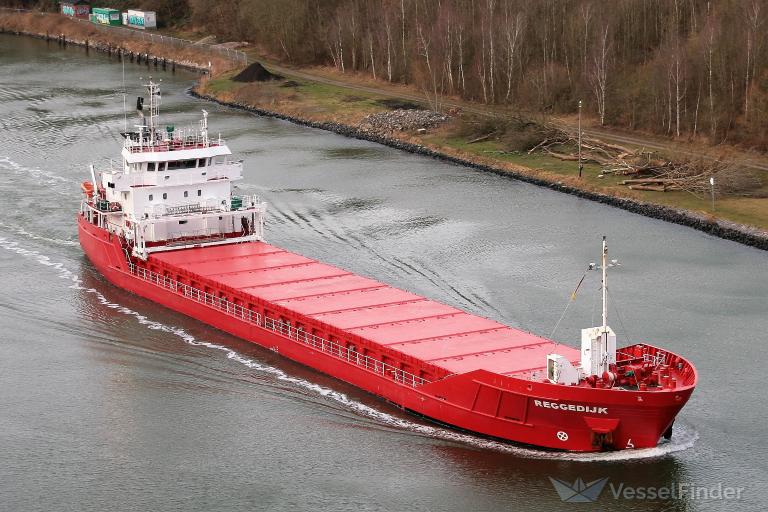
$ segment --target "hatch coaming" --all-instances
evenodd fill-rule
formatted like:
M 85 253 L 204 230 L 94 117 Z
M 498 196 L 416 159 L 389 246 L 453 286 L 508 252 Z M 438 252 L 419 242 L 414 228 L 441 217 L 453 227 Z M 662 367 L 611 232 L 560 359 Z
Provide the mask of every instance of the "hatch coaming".
M 553 342 L 495 322 L 349 272 L 275 247 L 262 242 L 229 246 L 198 248 L 153 255 L 148 262 L 169 272 L 186 276 L 215 293 L 222 293 L 245 304 L 252 304 L 281 317 L 308 330 L 319 329 L 349 343 L 366 346 L 390 357 L 398 357 L 404 364 L 426 368 L 443 376 L 486 368 L 501 375 L 529 369 L 536 356 L 530 354 L 533 345 L 537 346 L 536 354 L 553 347 Z M 573 353 L 574 360 L 578 358 L 578 350 L 563 347 Z

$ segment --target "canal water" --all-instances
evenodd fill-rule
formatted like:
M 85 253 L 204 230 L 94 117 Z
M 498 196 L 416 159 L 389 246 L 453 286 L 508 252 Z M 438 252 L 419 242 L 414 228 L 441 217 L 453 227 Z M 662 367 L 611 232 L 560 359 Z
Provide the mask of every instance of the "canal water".
M 768 330 L 768 253 L 684 228 L 501 177 L 308 128 L 232 110 L 192 98 L 187 93 L 195 75 L 125 64 L 129 110 L 149 74 L 162 81 L 162 116 L 179 128 L 197 122 L 202 108 L 210 112 L 211 133 L 221 134 L 245 161 L 246 177 L 236 186 L 242 194 L 259 194 L 269 203 L 268 242 L 576 347 L 580 329 L 600 322 L 599 275 L 590 273 L 576 300 L 554 332 L 570 294 L 589 263 L 599 258 L 601 235 L 608 236 L 611 259 L 609 321 L 623 343 L 647 341 L 686 355 L 698 366 L 701 384 L 679 417 L 672 440 L 654 449 L 595 455 L 568 455 L 494 442 L 425 422 L 358 390 L 113 287 L 96 273 L 77 244 L 75 218 L 88 165 L 119 157 L 122 129 L 137 122 L 132 110 L 124 117 L 121 87 L 123 68 L 115 59 L 34 39 L 2 35 L 0 39 L 0 449 L 0 509 L 16 511 L 71 510 L 336 510 L 439 511 L 564 510 L 758 510 L 768 498 L 768 456 L 765 401 Z M 686 495 L 659 501 L 613 496 L 620 489 L 680 487 L 739 489 L 740 499 L 723 500 Z M 569 482 L 610 478 L 596 504 L 563 504 L 549 477 Z

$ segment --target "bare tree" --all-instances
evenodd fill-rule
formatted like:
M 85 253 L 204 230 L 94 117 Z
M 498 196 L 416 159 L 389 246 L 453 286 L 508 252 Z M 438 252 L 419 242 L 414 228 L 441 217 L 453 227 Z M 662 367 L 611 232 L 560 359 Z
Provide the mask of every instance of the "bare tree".
M 713 76 L 714 72 L 713 65 L 713 58 L 715 47 L 715 33 L 716 29 L 714 13 L 711 9 L 710 1 L 707 4 L 707 14 L 708 18 L 706 28 L 705 44 L 706 52 L 706 63 L 708 79 L 708 90 L 710 117 L 710 131 L 713 141 L 717 131 L 717 119 L 715 115 L 714 105 Z
M 494 33 L 493 29 L 494 25 L 494 20 L 495 0 L 487 0 L 488 10 L 488 33 L 487 31 L 489 46 L 489 73 L 490 95 L 492 101 L 495 101 L 495 92 L 494 87 L 495 79 L 494 66 L 495 62 L 494 47 Z
M 338 26 L 337 35 L 337 47 L 338 59 L 342 73 L 345 72 L 345 68 L 343 50 L 343 36 L 341 23 L 341 19 L 339 16 L 337 19 L 337 28 Z
M 608 40 L 609 26 L 607 23 L 603 29 L 599 44 L 598 50 L 594 57 L 592 72 L 590 78 L 598 109 L 601 127 L 605 124 L 606 102 L 608 75 L 608 61 L 610 49 L 610 44 Z
M 685 64 L 683 60 L 683 51 L 678 45 L 672 52 L 669 70 L 670 78 L 674 86 L 675 129 L 675 134 L 678 138 L 681 133 L 681 111 L 686 94 L 685 79 Z
M 761 22 L 760 16 L 761 4 L 758 0 L 753 0 L 746 5 L 746 19 L 747 23 L 746 40 L 745 92 L 744 103 L 744 114 L 745 120 L 749 120 L 750 108 L 750 96 L 751 80 L 754 76 L 755 72 L 753 68 L 757 59 L 755 54 L 753 57 L 755 41 Z
M 391 32 L 391 28 L 388 13 L 385 13 L 384 19 L 386 38 L 386 59 L 387 75 L 387 79 L 390 83 L 392 80 L 392 53 Z
M 486 40 L 484 36 L 485 30 L 485 20 L 484 16 L 481 16 L 481 38 L 480 36 L 481 44 L 481 58 L 478 64 L 478 73 L 483 96 L 484 103 L 488 104 L 488 99 L 486 83 L 487 76 L 486 67 L 486 48 L 485 44 Z
M 463 24 L 459 23 L 457 36 L 458 40 L 458 45 L 459 73 L 459 81 L 460 79 L 462 93 L 466 94 L 466 83 L 464 67 L 464 40 L 463 36 L 464 30 Z
M 447 78 L 449 86 L 449 93 L 452 93 L 454 89 L 453 64 L 454 44 L 454 40 L 452 32 L 452 22 L 449 10 L 446 15 L 445 45 L 444 74 Z
M 368 33 L 368 38 L 370 58 L 370 62 L 372 71 L 372 75 L 374 80 L 376 79 L 376 71 L 374 54 L 373 45 L 373 37 L 370 29 Z
M 401 25 L 402 47 L 402 55 L 403 77 L 403 82 L 407 81 L 407 69 L 406 42 L 406 19 L 405 0 L 401 0 Z
M 582 66 L 583 73 L 587 73 L 588 66 L 587 65 L 589 31 L 589 26 L 592 16 L 592 4 L 590 2 L 581 5 L 580 9 L 584 27 L 583 33 Z
M 506 50 L 506 61 L 507 89 L 504 101 L 508 102 L 511 94 L 516 56 L 518 51 L 524 26 L 524 22 L 520 12 L 516 13 L 510 20 L 509 9 L 508 3 L 505 7 L 505 28 Z
M 357 22 L 355 5 L 353 4 L 348 12 L 348 22 L 350 34 L 351 47 L 350 51 L 351 55 L 351 63 L 352 69 L 354 72 L 357 68 L 357 64 L 356 60 L 357 54 L 357 38 L 358 26 Z M 364 54 L 364 48 L 363 50 L 363 56 Z
M 417 20 L 417 32 L 419 53 L 424 59 L 432 89 L 432 93 L 433 95 L 431 99 L 428 93 L 426 95 L 434 111 L 440 111 L 440 102 L 437 85 L 437 79 L 431 64 L 430 55 L 430 39 L 425 36 L 424 31 L 420 23 Z

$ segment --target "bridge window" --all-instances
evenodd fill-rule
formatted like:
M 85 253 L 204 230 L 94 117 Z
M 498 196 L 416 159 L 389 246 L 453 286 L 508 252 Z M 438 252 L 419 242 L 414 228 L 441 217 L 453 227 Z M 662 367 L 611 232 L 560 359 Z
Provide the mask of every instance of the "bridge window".
M 148 199 L 149 201 L 153 201 L 153 194 L 149 194 L 148 197 Z
M 184 196 L 185 198 L 188 197 L 188 191 L 184 191 Z
M 198 189 L 197 192 L 197 196 L 200 197 L 201 195 L 201 189 Z
M 153 172 L 156 170 L 156 163 L 154 162 L 150 162 L 148 165 L 148 171 Z
M 189 160 L 169 161 L 168 164 L 168 170 L 180 169 L 184 169 L 195 168 L 197 164 L 197 159 L 193 159 Z
M 163 199 L 167 199 L 167 193 L 163 193 Z
M 204 167 L 206 164 L 206 159 L 202 158 L 198 160 L 198 167 Z

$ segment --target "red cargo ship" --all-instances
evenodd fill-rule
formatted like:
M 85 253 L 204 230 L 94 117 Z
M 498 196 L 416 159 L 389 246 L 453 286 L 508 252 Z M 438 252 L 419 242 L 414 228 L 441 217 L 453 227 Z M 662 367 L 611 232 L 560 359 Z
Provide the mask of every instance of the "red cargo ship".
M 447 425 L 499 439 L 559 450 L 594 451 L 654 447 L 662 437 L 670 438 L 675 417 L 693 392 L 698 377 L 694 366 L 677 354 L 643 343 L 616 349 L 616 336 L 606 322 L 606 245 L 602 253 L 603 325 L 582 330 L 581 350 L 568 347 L 279 248 L 263 242 L 263 220 L 267 206 L 256 197 L 231 196 L 231 183 L 241 178 L 242 162 L 233 160 L 225 142 L 208 134 L 207 112 L 195 130 L 160 129 L 158 124 L 159 86 L 149 81 L 149 113 L 145 116 L 141 97 L 136 103 L 142 120 L 136 131 L 126 133 L 120 166 L 96 172 L 91 165 L 91 180 L 83 183 L 84 199 L 77 221 L 81 246 L 95 267 L 115 285 L 356 386 L 412 412 Z

